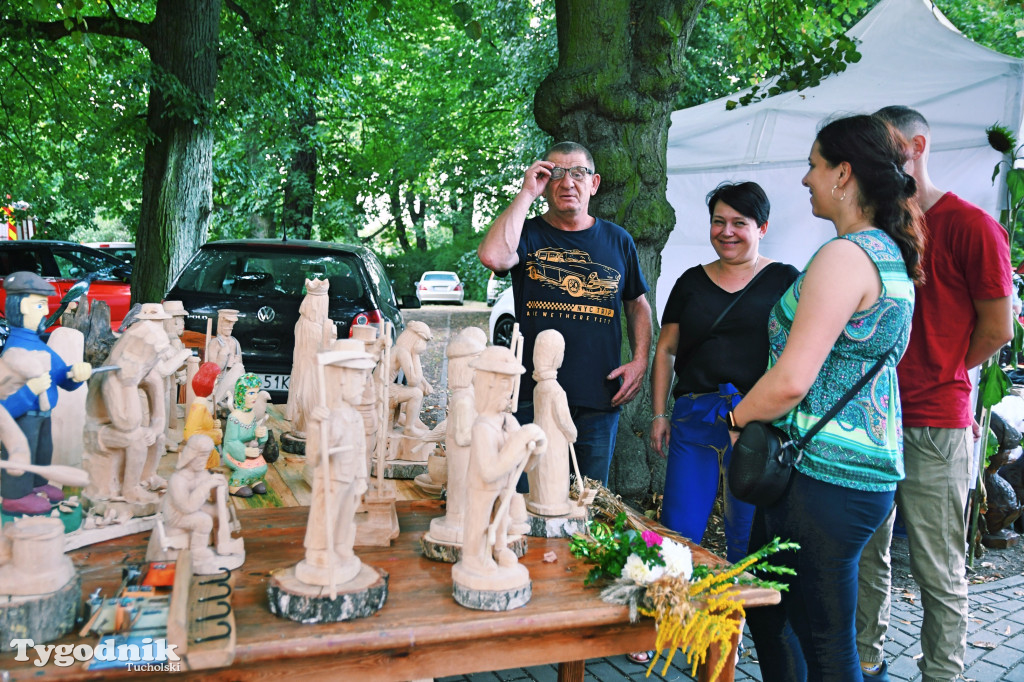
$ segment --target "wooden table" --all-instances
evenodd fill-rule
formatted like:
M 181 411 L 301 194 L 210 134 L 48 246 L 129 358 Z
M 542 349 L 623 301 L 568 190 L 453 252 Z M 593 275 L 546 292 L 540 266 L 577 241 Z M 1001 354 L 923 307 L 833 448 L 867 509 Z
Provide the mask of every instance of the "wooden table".
M 268 572 L 295 564 L 304 554 L 302 542 L 308 510 L 304 506 L 239 511 L 247 552 L 246 564 L 235 573 L 237 581 L 233 599 L 237 628 L 236 656 L 231 668 L 203 671 L 204 680 L 272 679 L 274 675 L 286 675 L 288 680 L 411 680 L 560 662 L 560 679 L 583 679 L 583 660 L 653 648 L 655 630 L 651 618 L 630 625 L 626 608 L 601 602 L 597 588 L 582 586 L 588 567 L 570 555 L 568 540 L 531 538 L 523 563 L 530 569 L 534 593 L 528 606 L 502 613 L 474 611 L 457 605 L 452 598 L 451 566 L 422 558 L 418 541 L 441 506 L 437 501 L 400 501 L 398 506 L 402 533 L 391 548 L 358 548 L 362 561 L 390 573 L 389 596 L 383 609 L 372 617 L 336 624 L 304 625 L 270 615 L 265 601 Z M 99 586 L 110 596 L 119 583 L 122 564 L 143 561 L 147 536 L 139 534 L 76 550 L 70 555 L 82 574 L 84 596 Z M 0 671 L 10 670 L 10 679 L 37 679 L 41 676 L 65 679 L 107 679 L 121 675 L 137 680 L 144 672 L 82 671 L 81 666 L 36 668 L 30 663 L 18 663 L 10 653 L 0 656 Z M 780 595 L 772 590 L 743 588 L 747 606 L 776 603 Z M 721 559 L 694 547 L 694 563 L 722 563 Z M 723 679 L 732 680 L 734 652 L 723 652 L 729 664 Z M 545 552 L 554 551 L 558 561 L 545 564 L 542 559 Z M 96 637 L 81 641 L 76 636 L 61 641 L 95 644 Z M 197 670 L 182 674 L 195 679 Z M 153 675 L 164 680 L 170 672 Z

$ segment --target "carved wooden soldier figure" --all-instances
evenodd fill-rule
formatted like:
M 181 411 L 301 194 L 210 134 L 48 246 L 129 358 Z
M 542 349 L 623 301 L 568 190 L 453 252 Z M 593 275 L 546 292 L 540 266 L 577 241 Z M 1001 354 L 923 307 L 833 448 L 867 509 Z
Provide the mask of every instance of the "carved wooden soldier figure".
M 202 575 L 217 573 L 224 569 L 235 569 L 243 563 L 245 555 L 242 538 L 231 538 L 232 517 L 226 495 L 228 482 L 224 475 L 206 470 L 206 458 L 214 443 L 209 437 L 201 434 L 190 437 L 179 456 L 175 472 L 170 476 L 167 493 L 162 500 L 160 525 L 151 537 L 146 557 L 148 561 L 175 560 L 180 549 L 190 549 L 194 573 Z M 218 533 L 213 537 L 214 528 Z
M 235 383 L 245 372 L 240 344 L 232 335 L 234 326 L 238 319 L 239 310 L 229 309 L 220 309 L 218 313 L 217 326 L 217 334 L 209 341 L 206 350 L 205 361 L 214 362 L 220 367 L 221 372 L 214 390 L 214 402 L 216 406 L 227 405 L 234 391 Z
M 337 334 L 336 326 L 328 316 L 329 300 L 329 280 L 305 279 L 306 294 L 299 308 L 300 319 L 295 323 L 294 334 L 295 340 L 287 406 L 287 417 L 293 428 L 292 435 L 298 438 L 305 437 L 307 418 L 317 401 L 316 366 L 316 352 L 330 347 Z
M 565 392 L 557 382 L 557 372 L 562 363 L 565 346 L 564 337 L 556 330 L 546 330 L 537 335 L 534 350 L 534 423 L 542 428 L 547 438 L 547 450 L 528 474 L 529 492 L 526 496 L 526 507 L 532 513 L 547 516 L 561 516 L 570 513 L 569 495 L 569 445 L 576 441 L 577 431 L 571 416 Z
M 477 416 L 472 429 L 470 459 L 466 483 L 467 495 L 461 560 L 453 566 L 454 598 L 466 607 L 487 610 L 507 610 L 527 604 L 531 594 L 529 574 L 526 568 L 518 563 L 516 555 L 508 546 L 509 507 L 519 477 L 545 449 L 545 437 L 541 428 L 533 424 L 520 427 L 508 409 L 516 377 L 525 370 L 508 348 L 491 345 L 470 364 L 476 371 L 473 381 Z
M 314 472 L 313 495 L 305 538 L 306 556 L 295 568 L 296 577 L 304 583 L 323 586 L 342 585 L 356 576 L 363 565 L 353 551 L 356 530 L 355 513 L 362 495 L 367 489 L 368 470 L 365 455 L 365 438 L 362 418 L 353 406 L 360 400 L 374 362 L 372 356 L 365 352 L 363 343 L 354 339 L 343 339 L 335 342 L 320 358 L 330 361 L 323 365 L 325 390 L 318 406 L 314 409 L 309 438 L 319 440 L 319 447 L 307 451 L 307 456 L 317 458 L 309 463 Z

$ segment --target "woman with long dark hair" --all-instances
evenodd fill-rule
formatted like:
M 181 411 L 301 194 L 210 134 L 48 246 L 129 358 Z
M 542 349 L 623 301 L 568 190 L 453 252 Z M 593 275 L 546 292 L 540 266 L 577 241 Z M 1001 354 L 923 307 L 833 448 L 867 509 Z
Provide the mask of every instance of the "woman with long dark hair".
M 903 171 L 903 140 L 889 124 L 870 115 L 835 119 L 820 129 L 809 156 L 809 169 L 801 183 L 809 189 L 812 214 L 832 221 L 838 235 L 819 249 L 807 268 L 774 307 L 769 318 L 770 368 L 730 415 L 733 442 L 748 421 L 771 421 L 795 439 L 807 432 L 880 358 L 886 358 L 881 370 L 809 443 L 780 502 L 759 510 L 751 536 L 752 549 L 775 535 L 798 542 L 802 549 L 777 555 L 777 562 L 795 570 L 779 607 L 751 609 L 748 618 L 765 680 L 863 681 L 855 644 L 855 619 L 858 561 L 862 548 L 892 508 L 896 483 L 903 478 L 901 415 L 896 366 L 908 343 L 914 298 L 914 281 L 920 278 L 920 256 L 923 244 L 922 215 L 914 199 L 915 180 Z

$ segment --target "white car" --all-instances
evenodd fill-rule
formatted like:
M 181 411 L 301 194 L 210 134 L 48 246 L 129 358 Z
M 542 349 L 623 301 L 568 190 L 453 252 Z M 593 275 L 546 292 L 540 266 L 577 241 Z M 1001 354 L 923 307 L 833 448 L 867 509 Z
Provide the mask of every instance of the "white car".
M 491 272 L 487 285 L 486 302 L 487 306 L 493 306 L 501 293 L 510 286 L 510 279 L 508 275 L 501 277 L 497 276 L 494 272 Z
M 490 315 L 489 324 L 490 338 L 492 345 L 501 345 L 510 347 L 513 329 L 516 323 L 513 294 L 513 289 L 509 287 L 499 295 Z
M 447 302 L 462 305 L 464 301 L 464 287 L 456 272 L 444 271 L 428 271 L 423 273 L 416 285 L 416 293 L 421 303 L 436 302 L 440 303 Z

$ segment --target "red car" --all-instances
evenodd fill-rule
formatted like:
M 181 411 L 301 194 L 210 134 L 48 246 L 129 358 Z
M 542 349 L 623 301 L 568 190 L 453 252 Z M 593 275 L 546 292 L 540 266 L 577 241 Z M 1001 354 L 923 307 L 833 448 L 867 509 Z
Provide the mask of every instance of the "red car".
M 16 241 L 0 241 L 0 279 L 15 271 L 33 271 L 54 285 L 55 293 L 49 300 L 51 313 L 56 310 L 60 300 L 72 285 L 90 273 L 103 272 L 101 276 L 90 284 L 88 295 L 89 301 L 103 300 L 110 306 L 112 327 L 115 331 L 119 327 L 130 307 L 130 281 L 131 266 L 113 256 L 96 249 L 72 242 L 41 240 L 20 240 Z M 5 317 L 6 293 L 0 287 L 0 316 Z

